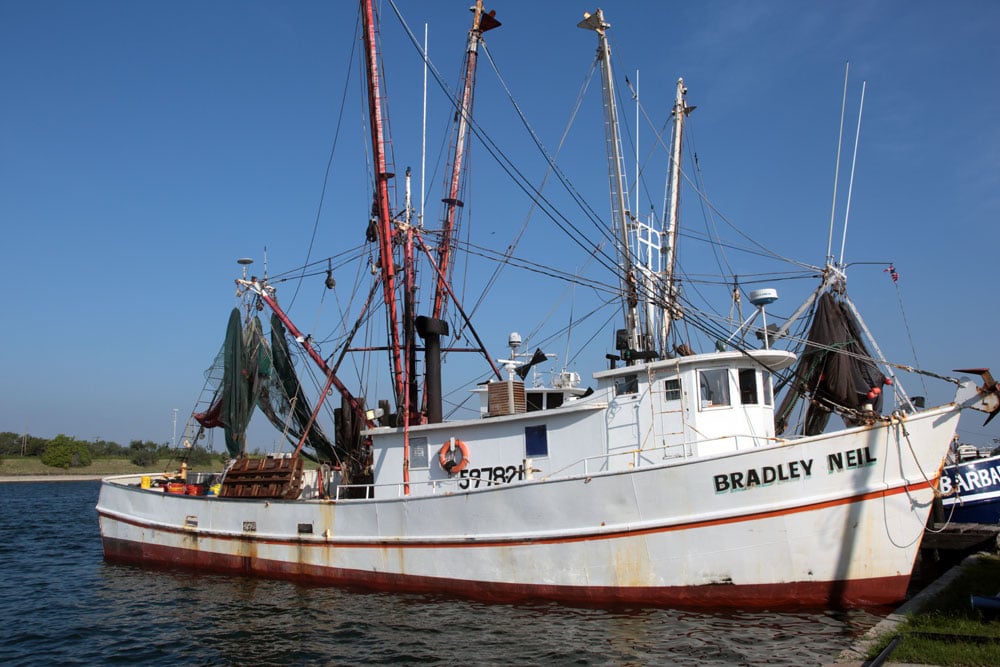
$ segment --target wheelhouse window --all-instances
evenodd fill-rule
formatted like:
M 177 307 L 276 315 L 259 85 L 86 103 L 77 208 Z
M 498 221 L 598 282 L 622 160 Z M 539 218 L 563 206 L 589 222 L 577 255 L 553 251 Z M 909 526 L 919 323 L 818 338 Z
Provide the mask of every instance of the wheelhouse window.
M 762 382 L 764 397 L 764 404 L 770 407 L 773 403 L 773 388 L 771 374 L 765 373 L 762 378 Z
M 758 404 L 757 373 L 755 369 L 739 369 L 739 379 L 740 400 L 741 404 Z
M 526 402 L 527 412 L 538 411 L 544 409 L 552 409 L 561 406 L 564 401 L 564 396 L 562 392 L 558 391 L 552 392 L 526 392 Z
M 428 438 L 424 436 L 419 437 L 411 437 L 409 442 L 410 452 L 410 469 L 429 468 Z
M 681 396 L 681 386 L 679 378 L 672 378 L 664 381 L 664 400 L 671 401 L 680 400 Z
M 727 369 L 713 369 L 699 371 L 699 376 L 701 403 L 702 408 L 726 406 L 730 405 L 729 377 Z
M 628 376 L 619 377 L 615 379 L 615 395 L 625 395 L 638 393 L 638 375 L 630 375 Z
M 548 457 L 547 438 L 546 425 L 525 426 L 525 454 L 526 458 L 543 457 Z

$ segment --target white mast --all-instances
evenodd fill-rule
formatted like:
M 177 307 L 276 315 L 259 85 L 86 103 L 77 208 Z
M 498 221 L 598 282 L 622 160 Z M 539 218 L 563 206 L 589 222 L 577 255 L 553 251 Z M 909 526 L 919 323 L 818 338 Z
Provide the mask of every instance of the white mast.
M 601 68 L 606 140 L 613 224 L 618 235 L 618 240 L 623 306 L 628 351 L 644 351 L 648 349 L 646 336 L 640 336 L 637 313 L 638 299 L 638 290 L 629 239 L 630 227 L 623 173 L 623 163 L 610 62 L 610 50 L 606 37 L 606 30 L 611 25 L 604 21 L 602 10 L 598 9 L 594 14 L 586 13 L 577 27 L 595 31 L 599 37 L 597 55 Z
M 676 303 L 676 292 L 674 286 L 674 273 L 676 257 L 676 244 L 679 215 L 679 202 L 681 178 L 681 158 L 684 121 L 693 108 L 686 105 L 685 96 L 687 91 L 682 78 L 678 78 L 676 89 L 675 102 L 672 112 L 674 122 L 671 146 L 669 205 L 666 213 L 667 217 L 663 232 L 664 240 L 662 252 L 664 268 L 663 280 L 664 290 L 663 296 L 665 305 L 660 330 L 660 349 L 666 349 L 667 337 L 672 319 L 679 316 L 680 311 Z

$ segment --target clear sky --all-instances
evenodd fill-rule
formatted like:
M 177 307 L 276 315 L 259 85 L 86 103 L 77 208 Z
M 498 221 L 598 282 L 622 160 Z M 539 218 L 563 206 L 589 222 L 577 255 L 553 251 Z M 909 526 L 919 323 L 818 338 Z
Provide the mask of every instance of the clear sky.
M 273 275 L 302 265 L 315 231 L 314 260 L 362 243 L 369 207 L 355 35 L 356 9 L 352 2 L 34 2 L 0 1 L 0 216 L 4 297 L 0 354 L 0 430 L 119 441 L 171 439 L 175 408 L 180 432 L 222 339 L 240 256 L 253 257 Z M 938 371 L 981 365 L 1000 371 L 995 265 L 1000 205 L 1000 51 L 997 46 L 1000 4 L 992 1 L 714 2 L 626 2 L 606 4 L 617 74 L 635 75 L 643 108 L 658 128 L 667 120 L 677 76 L 688 84 L 692 138 L 706 192 L 724 217 L 785 256 L 820 265 L 826 253 L 845 61 L 851 65 L 837 220 L 841 225 L 862 80 L 867 85 L 845 255 L 849 268 L 851 292 L 890 359 Z M 554 154 L 595 54 L 596 37 L 575 27 L 590 2 L 498 1 L 489 5 L 504 25 L 486 36 L 490 53 L 531 127 Z M 396 172 L 420 167 L 421 63 L 386 3 L 383 32 Z M 474 144 L 466 216 L 476 242 L 505 246 L 531 212 L 529 201 L 503 177 L 487 152 Z M 558 163 L 594 209 L 606 216 L 608 199 L 599 88 L 595 79 L 586 94 Z M 480 311 L 479 329 L 498 358 L 512 329 L 530 333 L 565 287 L 513 276 Z M 470 1 L 397 1 L 404 18 L 418 36 L 429 26 L 431 59 L 451 87 L 457 83 Z M 479 67 L 477 121 L 534 184 L 545 174 L 487 59 Z M 572 242 L 536 212 L 517 254 L 573 272 L 587 262 Z M 427 216 L 437 216 L 447 107 L 433 83 L 428 103 Z M 611 329 L 589 324 L 573 334 L 576 345 L 595 335 L 595 347 L 572 366 L 586 378 L 610 350 Z M 307 332 L 337 312 L 334 298 L 317 305 L 316 290 L 304 286 L 295 302 Z M 682 267 L 693 274 L 711 274 L 715 262 L 682 240 Z M 808 288 L 774 284 L 784 296 L 772 311 L 788 315 Z M 685 196 L 684 219 L 704 231 L 706 214 L 693 196 Z M 969 438 L 1000 436 L 993 424 L 980 436 L 978 415 L 962 421 Z M 650 174 L 642 202 L 661 198 L 663 176 Z M 653 130 L 643 120 L 638 131 L 642 156 L 653 150 Z M 351 273 L 338 278 L 337 305 L 350 300 Z M 546 190 L 571 217 L 581 216 L 550 183 Z M 901 276 L 895 286 L 883 270 L 891 260 Z M 634 127 L 634 110 L 627 99 L 621 115 Z M 590 310 L 578 289 L 575 316 Z M 949 390 L 928 389 L 932 399 L 949 400 Z M 910 394 L 925 394 L 920 379 L 912 379 Z M 323 190 L 335 136 L 334 167 Z

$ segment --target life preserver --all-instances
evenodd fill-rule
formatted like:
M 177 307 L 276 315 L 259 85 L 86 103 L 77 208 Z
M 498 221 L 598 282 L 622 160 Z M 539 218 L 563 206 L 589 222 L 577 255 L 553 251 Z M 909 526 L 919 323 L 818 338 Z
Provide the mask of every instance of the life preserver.
M 453 438 L 445 442 L 439 452 L 438 460 L 441 468 L 450 474 L 454 474 L 466 468 L 470 462 L 469 448 L 463 441 Z M 461 453 L 461 460 L 457 462 L 450 456 L 453 444 Z

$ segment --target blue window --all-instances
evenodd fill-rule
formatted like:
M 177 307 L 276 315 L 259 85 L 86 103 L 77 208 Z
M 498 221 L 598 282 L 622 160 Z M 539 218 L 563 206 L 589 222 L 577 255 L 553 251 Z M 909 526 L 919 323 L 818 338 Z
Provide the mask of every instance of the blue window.
M 429 467 L 428 439 L 424 436 L 420 437 L 411 437 L 409 442 L 410 450 L 410 469 L 421 469 Z
M 547 457 L 548 453 L 547 442 L 547 433 L 545 425 L 525 427 L 525 456 L 529 458 L 536 457 Z

